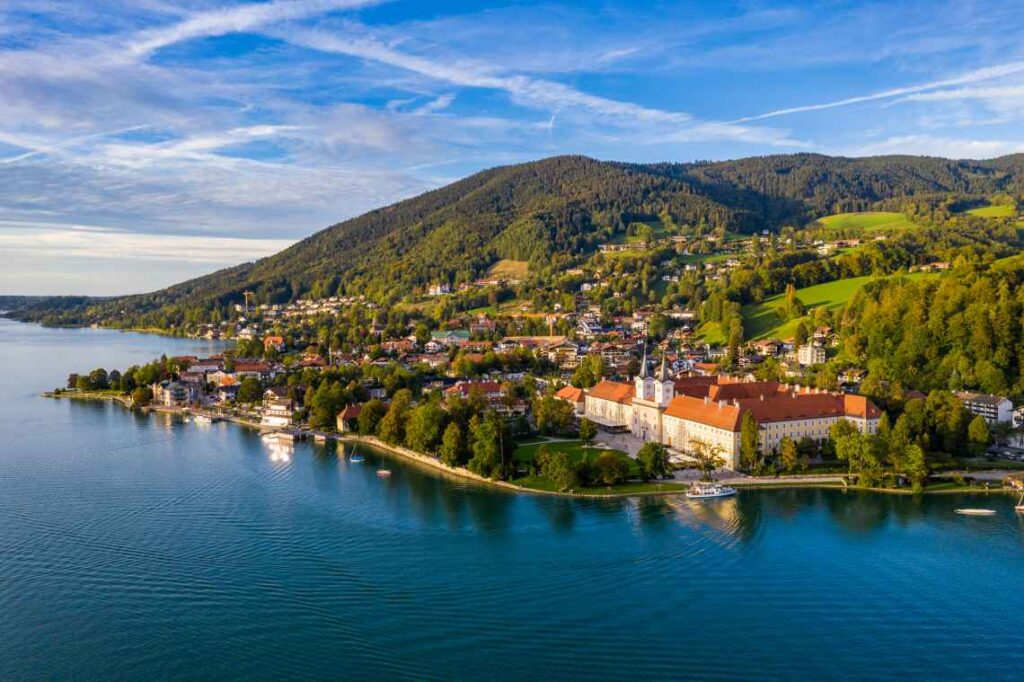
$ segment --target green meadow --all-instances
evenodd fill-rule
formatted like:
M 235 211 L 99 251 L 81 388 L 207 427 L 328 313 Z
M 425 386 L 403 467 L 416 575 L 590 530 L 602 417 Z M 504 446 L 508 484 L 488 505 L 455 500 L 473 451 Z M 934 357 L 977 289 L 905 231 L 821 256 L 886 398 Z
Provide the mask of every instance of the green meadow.
M 968 210 L 967 213 L 971 215 L 988 218 L 1010 218 L 1016 216 L 1016 208 L 1008 204 L 999 204 L 975 208 Z
M 788 339 L 793 337 L 802 317 L 785 321 L 781 320 L 776 311 L 784 302 L 785 295 L 781 293 L 766 299 L 760 303 L 744 305 L 743 312 L 745 337 L 749 339 L 771 338 Z M 872 276 L 843 279 L 798 289 L 796 294 L 808 311 L 822 307 L 832 310 L 845 306 L 860 288 L 876 278 Z M 937 273 L 914 273 L 900 276 L 915 279 L 937 276 Z
M 846 233 L 870 234 L 879 233 L 891 233 L 916 228 L 915 224 L 906 218 L 902 213 L 894 212 L 856 212 L 836 214 L 824 217 L 815 222 L 819 225 L 831 231 Z

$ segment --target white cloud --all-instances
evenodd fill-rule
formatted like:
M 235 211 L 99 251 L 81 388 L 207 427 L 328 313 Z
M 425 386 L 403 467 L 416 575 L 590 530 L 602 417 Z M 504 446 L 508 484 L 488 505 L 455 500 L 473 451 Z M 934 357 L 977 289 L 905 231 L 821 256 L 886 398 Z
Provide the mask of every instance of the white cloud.
M 1024 142 L 1007 140 L 977 140 L 924 135 L 907 135 L 892 137 L 870 144 L 847 149 L 838 153 L 849 156 L 866 156 L 896 154 L 938 156 L 946 158 L 971 159 L 985 159 L 1010 154 L 1024 152 Z

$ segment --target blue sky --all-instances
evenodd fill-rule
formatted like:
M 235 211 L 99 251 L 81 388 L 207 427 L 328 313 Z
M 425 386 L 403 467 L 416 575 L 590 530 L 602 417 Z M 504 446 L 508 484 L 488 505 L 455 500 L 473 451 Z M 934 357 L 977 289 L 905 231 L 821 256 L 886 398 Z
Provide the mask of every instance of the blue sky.
M 566 153 L 629 161 L 680 161 L 808 151 L 855 156 L 898 153 L 981 159 L 1024 150 L 1024 4 L 1018 1 L 800 2 L 668 2 L 655 0 L 574 2 L 454 2 L 346 0 L 209 1 L 119 0 L 3 0 L 0 17 L 0 293 L 124 293 L 145 291 L 269 253 L 330 224 L 492 166 Z

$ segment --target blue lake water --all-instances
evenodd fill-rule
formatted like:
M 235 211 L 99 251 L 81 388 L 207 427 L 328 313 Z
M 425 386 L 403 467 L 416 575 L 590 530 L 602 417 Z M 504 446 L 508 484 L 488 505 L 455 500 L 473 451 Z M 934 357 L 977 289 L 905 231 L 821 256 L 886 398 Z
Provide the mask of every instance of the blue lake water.
M 760 491 L 706 504 L 668 497 L 601 501 L 518 496 L 453 480 L 394 461 L 389 481 L 375 476 L 380 455 L 367 451 L 365 464 L 354 464 L 333 447 L 299 443 L 292 452 L 266 443 L 253 431 L 229 424 L 203 425 L 127 413 L 118 406 L 39 398 L 38 391 L 61 385 L 70 371 L 141 363 L 159 355 L 210 352 L 207 343 L 99 330 L 52 330 L 0 320 L 0 680 L 71 679 L 639 679 L 1020 679 L 1024 662 L 1024 528 L 1010 497 L 931 496 L 919 498 L 835 491 Z M 996 507 L 994 518 L 965 518 L 952 512 L 963 505 Z

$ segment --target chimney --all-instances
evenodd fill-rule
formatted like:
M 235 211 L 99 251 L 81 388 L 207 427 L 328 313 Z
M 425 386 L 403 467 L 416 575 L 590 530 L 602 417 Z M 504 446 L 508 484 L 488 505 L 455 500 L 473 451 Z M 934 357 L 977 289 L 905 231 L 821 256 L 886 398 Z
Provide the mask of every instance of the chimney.
M 709 404 L 710 400 L 710 397 L 707 395 L 704 396 L 704 401 L 705 405 Z
M 762 392 L 759 396 L 761 402 L 765 401 L 764 400 L 764 395 Z
M 720 399 L 718 402 L 719 409 L 720 409 L 725 405 L 725 401 L 724 399 Z

